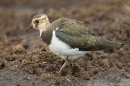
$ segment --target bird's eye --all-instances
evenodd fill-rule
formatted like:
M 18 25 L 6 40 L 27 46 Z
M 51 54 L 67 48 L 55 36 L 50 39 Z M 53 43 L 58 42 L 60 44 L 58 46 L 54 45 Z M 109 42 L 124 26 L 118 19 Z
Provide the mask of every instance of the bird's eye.
M 35 23 L 39 23 L 39 20 L 35 20 Z

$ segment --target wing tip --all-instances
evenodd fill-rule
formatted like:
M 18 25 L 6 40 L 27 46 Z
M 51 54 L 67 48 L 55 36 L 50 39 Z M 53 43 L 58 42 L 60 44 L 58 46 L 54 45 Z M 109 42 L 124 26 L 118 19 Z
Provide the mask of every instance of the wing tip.
M 122 42 L 121 47 L 122 47 L 126 44 L 124 44 Z
M 119 47 L 118 45 L 119 48 L 124 46 L 125 44 L 124 43 L 120 43 Z

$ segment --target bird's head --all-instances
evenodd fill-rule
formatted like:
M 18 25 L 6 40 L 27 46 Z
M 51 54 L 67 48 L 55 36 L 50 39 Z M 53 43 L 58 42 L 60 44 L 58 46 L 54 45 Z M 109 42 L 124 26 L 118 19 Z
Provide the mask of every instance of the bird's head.
M 32 19 L 31 25 L 25 30 L 27 31 L 31 29 L 36 29 L 40 31 L 40 35 L 41 37 L 41 33 L 46 30 L 46 29 L 50 24 L 49 20 L 47 16 L 48 15 L 42 14 L 37 14 L 39 15 L 35 15 Z

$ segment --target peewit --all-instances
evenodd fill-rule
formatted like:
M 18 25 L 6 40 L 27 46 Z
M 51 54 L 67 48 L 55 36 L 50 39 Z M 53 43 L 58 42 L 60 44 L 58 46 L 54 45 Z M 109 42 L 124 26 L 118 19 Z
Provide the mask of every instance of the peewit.
M 37 15 L 35 15 L 32 20 L 31 25 L 25 30 L 27 31 L 33 28 L 38 30 L 40 31 L 40 35 L 42 39 L 48 46 L 51 51 L 58 56 L 64 59 L 65 59 L 65 63 L 62 66 L 59 72 L 61 72 L 66 66 L 70 67 L 70 59 L 75 59 L 79 57 L 84 56 L 88 51 L 92 51 L 105 49 L 109 49 L 121 47 L 123 45 L 122 43 L 118 43 L 107 40 L 100 37 L 99 37 L 93 33 L 86 27 L 82 24 L 81 23 L 83 22 L 77 21 L 74 19 L 64 18 L 60 18 L 51 23 L 50 23 L 48 18 L 47 15 L 41 14 Z

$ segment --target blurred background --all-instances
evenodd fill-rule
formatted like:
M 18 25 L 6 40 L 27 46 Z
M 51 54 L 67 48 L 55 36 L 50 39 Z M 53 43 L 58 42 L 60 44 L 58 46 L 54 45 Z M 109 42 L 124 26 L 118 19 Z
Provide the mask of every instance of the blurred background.
M 41 14 L 43 13 L 48 15 L 50 22 L 52 22 L 57 19 L 61 17 L 65 17 L 75 19 L 84 22 L 86 26 L 90 29 L 96 34 L 102 37 L 113 41 L 120 42 L 126 45 L 120 49 L 106 50 L 94 52 L 91 52 L 82 58 L 77 60 L 74 64 L 72 74 L 73 78 L 76 81 L 74 82 L 80 84 L 84 82 L 76 82 L 77 78 L 79 75 L 79 69 L 77 65 L 76 67 L 76 62 L 80 63 L 84 70 L 82 77 L 83 77 L 82 81 L 89 79 L 94 75 L 104 71 L 106 71 L 112 68 L 128 71 L 130 70 L 130 0 L 61 0 L 24 0 L 1 0 L 0 3 L 0 73 L 4 78 L 0 77 L 2 85 L 5 85 L 6 78 L 16 77 L 19 77 L 15 74 L 11 76 L 12 73 L 11 70 L 14 70 L 16 73 L 18 70 L 27 72 L 21 74 L 31 77 L 34 77 L 27 74 L 37 74 L 42 77 L 37 80 L 32 78 L 32 81 L 36 81 L 34 86 L 38 83 L 45 84 L 49 83 L 46 81 L 41 82 L 39 81 L 43 76 L 47 81 L 49 77 L 53 78 L 50 80 L 56 80 L 55 76 L 55 71 L 58 71 L 63 63 L 63 61 L 48 50 L 47 46 L 42 41 L 39 36 L 39 31 L 35 30 L 32 30 L 27 33 L 26 34 L 25 29 L 30 25 L 32 17 L 37 14 Z M 65 76 L 68 78 L 65 71 L 62 76 L 59 76 L 58 80 L 64 81 L 63 76 Z M 14 83 L 22 83 L 16 80 Z M 11 82 L 11 79 L 6 81 Z M 43 61 L 47 62 L 46 65 Z M 25 78 L 24 76 L 19 79 Z M 50 81 L 49 84 L 53 84 Z M 30 83 L 28 86 L 32 86 Z M 5 71 L 8 73 L 6 75 Z M 49 76 L 46 76 L 47 73 Z M 119 79 L 119 83 L 121 82 Z M 87 83 L 86 81 L 83 83 Z M 112 81 L 114 80 L 109 80 Z

